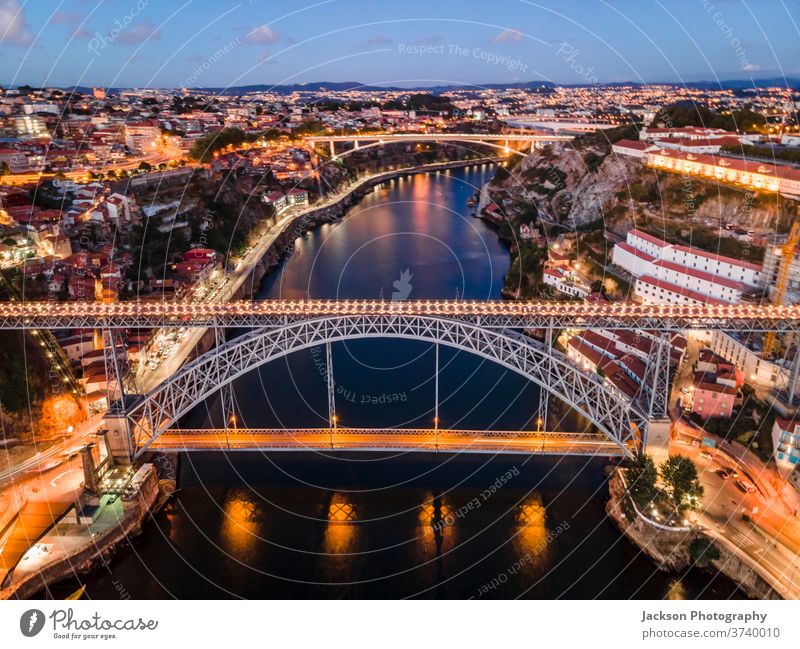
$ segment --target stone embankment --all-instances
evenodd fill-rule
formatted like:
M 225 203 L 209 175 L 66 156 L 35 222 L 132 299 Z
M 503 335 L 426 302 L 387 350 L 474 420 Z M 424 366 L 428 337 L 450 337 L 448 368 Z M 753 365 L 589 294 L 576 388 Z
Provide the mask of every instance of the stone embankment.
M 25 599 L 35 596 L 49 586 L 65 579 L 87 574 L 100 566 L 105 565 L 118 550 L 126 545 L 141 532 L 142 526 L 159 497 L 159 479 L 155 466 L 146 463 L 134 497 L 123 501 L 123 514 L 118 523 L 93 536 L 87 526 L 86 541 L 69 554 L 45 566 L 37 572 L 26 575 L 18 581 L 13 579 L 8 587 L 0 592 L 0 599 Z
M 263 279 L 276 268 L 284 257 L 292 252 L 295 240 L 322 224 L 335 222 L 345 217 L 346 213 L 377 185 L 400 176 L 447 170 L 496 161 L 492 157 L 474 160 L 463 160 L 412 167 L 385 172 L 374 176 L 356 185 L 338 200 L 318 208 L 311 208 L 299 214 L 285 225 L 281 233 L 253 268 L 248 278 L 233 295 L 231 299 L 250 299 L 257 293 Z
M 655 563 L 659 570 L 670 572 L 678 572 L 686 570 L 694 565 L 689 549 L 692 540 L 705 534 L 700 528 L 682 528 L 677 531 L 670 531 L 640 515 L 624 503 L 629 503 L 627 492 L 619 471 L 614 470 L 609 480 L 609 500 L 606 506 L 606 512 L 626 537 Z M 737 552 L 719 539 L 712 538 L 720 554 L 719 558 L 710 563 L 714 568 L 736 583 L 749 597 L 759 599 L 781 599 L 783 598 L 741 552 Z

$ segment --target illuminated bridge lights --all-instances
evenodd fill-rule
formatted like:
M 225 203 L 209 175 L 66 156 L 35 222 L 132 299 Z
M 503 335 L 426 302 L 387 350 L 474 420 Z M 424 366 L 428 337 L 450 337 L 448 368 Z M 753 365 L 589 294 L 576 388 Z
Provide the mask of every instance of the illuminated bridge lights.
M 277 318 L 301 319 L 349 316 L 372 316 L 379 317 L 414 315 L 478 322 L 485 327 L 623 327 L 670 331 L 685 329 L 724 329 L 750 331 L 797 331 L 800 327 L 800 305 L 756 305 L 752 304 L 696 305 L 591 304 L 538 301 L 530 302 L 431 300 L 397 302 L 376 300 L 308 300 L 239 301 L 224 303 L 142 302 L 97 303 L 67 302 L 13 302 L 0 305 L 0 329 L 39 328 L 109 328 L 183 326 L 208 327 L 271 326 Z

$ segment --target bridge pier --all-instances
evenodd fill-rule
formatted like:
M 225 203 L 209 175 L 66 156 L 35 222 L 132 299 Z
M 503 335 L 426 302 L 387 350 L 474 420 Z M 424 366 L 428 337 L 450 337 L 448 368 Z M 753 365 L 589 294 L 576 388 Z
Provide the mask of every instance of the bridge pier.
M 335 145 L 333 140 L 330 140 L 329 143 L 330 156 L 331 158 L 335 158 Z
M 132 463 L 134 452 L 134 445 L 133 432 L 131 429 L 130 421 L 123 409 L 113 410 L 110 409 L 106 415 L 105 419 L 106 431 L 105 435 L 107 452 L 114 463 L 126 465 Z
M 658 466 L 666 460 L 669 454 L 669 445 L 672 422 L 668 418 L 664 419 L 652 419 L 648 420 L 643 449 L 643 452 L 651 456 L 656 466 Z
M 649 388 L 647 428 L 643 442 L 643 451 L 653 457 L 654 462 L 658 465 L 668 457 L 671 426 L 671 422 L 668 415 L 668 409 L 670 389 L 670 359 L 671 345 L 669 333 L 659 335 L 647 365 L 642 387 Z

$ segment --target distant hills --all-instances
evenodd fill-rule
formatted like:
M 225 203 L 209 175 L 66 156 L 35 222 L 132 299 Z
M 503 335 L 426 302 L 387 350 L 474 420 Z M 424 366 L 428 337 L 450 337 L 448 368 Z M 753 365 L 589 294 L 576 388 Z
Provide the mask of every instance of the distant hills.
M 290 94 L 296 92 L 336 92 L 356 89 L 366 91 L 431 92 L 435 94 L 467 89 L 492 89 L 496 90 L 511 89 L 524 89 L 548 91 L 558 87 L 576 88 L 591 87 L 586 84 L 559 84 L 547 81 L 536 81 L 509 83 L 465 84 L 455 84 L 431 86 L 403 87 L 363 84 L 355 81 L 343 82 L 319 82 L 274 85 L 266 84 L 258 84 L 230 87 L 199 87 L 191 89 L 202 92 L 212 92 L 216 94 L 234 95 L 265 92 L 273 92 L 281 94 Z M 785 79 L 776 77 L 750 80 L 736 79 L 717 81 L 702 81 L 682 83 L 667 83 L 611 82 L 599 85 L 606 87 L 637 86 L 655 85 L 713 90 L 720 89 L 743 91 L 749 89 L 773 87 L 788 87 L 792 89 L 800 89 L 800 79 L 795 78 Z M 84 94 L 91 94 L 92 87 L 75 86 L 60 88 L 65 91 L 73 91 Z M 109 94 L 129 89 L 122 87 L 107 88 Z

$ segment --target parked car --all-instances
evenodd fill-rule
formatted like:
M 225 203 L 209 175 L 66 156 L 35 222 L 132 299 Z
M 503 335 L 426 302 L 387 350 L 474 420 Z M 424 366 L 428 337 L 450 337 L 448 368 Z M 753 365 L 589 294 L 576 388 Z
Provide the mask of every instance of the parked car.
M 719 469 L 714 472 L 714 473 L 724 480 L 726 480 L 730 477 L 728 473 L 723 469 Z

